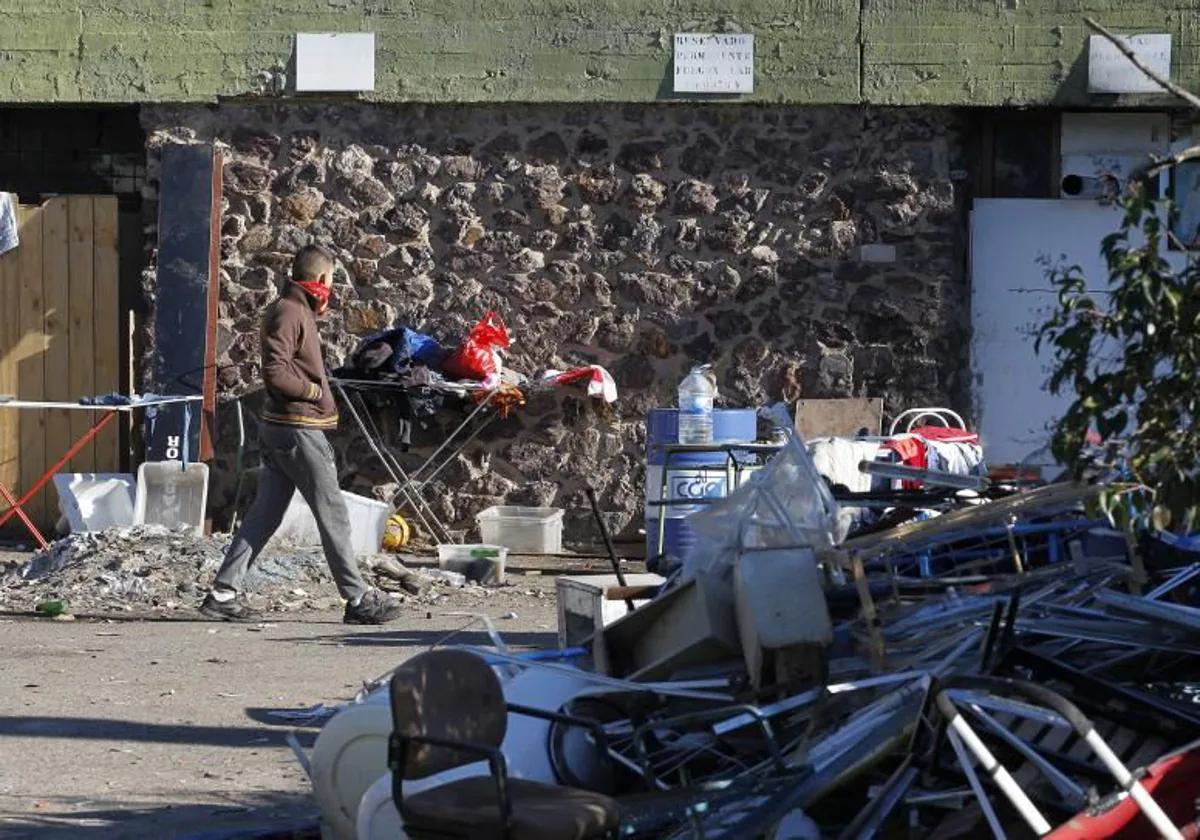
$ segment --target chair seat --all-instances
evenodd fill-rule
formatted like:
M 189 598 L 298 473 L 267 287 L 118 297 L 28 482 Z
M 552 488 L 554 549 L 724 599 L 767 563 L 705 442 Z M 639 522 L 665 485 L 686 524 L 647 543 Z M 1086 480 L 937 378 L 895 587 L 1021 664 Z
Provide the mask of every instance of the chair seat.
M 602 837 L 618 825 L 618 807 L 616 801 L 604 795 L 582 790 L 509 777 L 508 786 L 512 807 L 511 840 L 591 840 Z M 450 782 L 438 787 L 403 797 L 400 810 L 407 830 L 415 836 L 420 836 L 421 831 L 479 840 L 501 838 L 500 816 L 495 783 L 491 777 L 471 777 Z

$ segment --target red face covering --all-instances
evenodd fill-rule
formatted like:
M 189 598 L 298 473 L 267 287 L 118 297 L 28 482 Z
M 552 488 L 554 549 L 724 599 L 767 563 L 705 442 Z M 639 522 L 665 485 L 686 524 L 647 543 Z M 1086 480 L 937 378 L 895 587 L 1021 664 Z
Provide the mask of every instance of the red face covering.
M 319 312 L 323 311 L 328 305 L 332 292 L 332 287 L 324 285 L 320 280 L 313 280 L 311 281 L 294 281 L 296 285 L 302 289 L 316 301 L 316 310 Z

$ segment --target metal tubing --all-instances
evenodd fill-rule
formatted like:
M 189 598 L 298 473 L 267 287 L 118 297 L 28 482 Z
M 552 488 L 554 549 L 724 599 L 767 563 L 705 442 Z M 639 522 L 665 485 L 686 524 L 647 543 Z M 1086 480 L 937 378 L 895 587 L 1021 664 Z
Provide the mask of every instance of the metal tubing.
M 98 422 L 82 437 L 28 490 L 19 498 L 15 504 L 10 503 L 11 507 L 0 518 L 0 528 L 14 515 L 20 515 L 24 521 L 26 518 L 21 508 L 54 477 L 64 465 L 88 444 L 118 413 L 112 409 L 108 409 Z M 43 537 L 41 542 L 45 548 L 45 541 Z
M 1039 836 L 1044 836 L 1053 828 L 1004 767 L 999 762 L 960 714 L 956 713 L 949 721 L 949 725 L 979 761 L 983 769 L 1009 799 L 1022 817 Z
M 49 544 L 36 526 L 30 519 L 22 507 L 22 503 L 17 501 L 5 485 L 0 482 L 0 494 L 10 506 L 10 513 L 15 512 L 30 533 L 35 539 L 43 551 L 49 549 Z
M 347 407 L 369 446 L 379 458 L 392 478 L 400 487 L 400 493 L 405 495 L 420 520 L 435 538 L 440 540 L 449 534 L 439 524 L 439 529 L 434 529 L 421 508 L 428 506 L 416 491 L 409 476 L 394 462 L 377 442 L 368 429 L 365 422 L 339 382 L 334 380 L 332 384 Z
M 947 737 L 972 790 L 975 794 L 976 798 L 994 836 L 998 840 L 1006 840 L 1006 836 L 992 805 L 986 794 L 978 777 L 973 768 L 971 759 L 955 731 L 951 730 L 947 732 Z
M 1085 740 L 1108 770 L 1112 773 L 1121 788 L 1129 793 L 1147 818 L 1165 840 L 1184 840 L 1184 836 L 1136 778 L 1129 771 L 1096 731 L 1093 729 L 1084 736 Z
M 1087 806 L 1087 792 L 1031 747 L 1026 742 L 1009 731 L 992 717 L 975 704 L 970 704 L 967 709 L 996 735 L 1007 743 L 1038 768 L 1069 806 L 1077 810 Z

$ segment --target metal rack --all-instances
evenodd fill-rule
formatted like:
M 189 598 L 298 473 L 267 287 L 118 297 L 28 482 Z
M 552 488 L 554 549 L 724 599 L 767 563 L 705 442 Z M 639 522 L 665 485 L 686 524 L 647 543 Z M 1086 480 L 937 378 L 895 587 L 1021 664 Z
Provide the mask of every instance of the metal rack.
M 783 448 L 783 444 L 733 443 L 714 444 L 674 444 L 662 446 L 663 458 L 658 500 L 646 502 L 649 506 L 661 508 L 657 526 L 656 555 L 662 555 L 665 544 L 666 522 L 666 508 L 713 504 L 725 496 L 681 499 L 668 497 L 668 485 L 672 457 L 687 454 L 722 454 L 726 455 L 724 464 L 688 465 L 687 470 L 702 473 L 724 473 L 726 478 L 726 488 L 735 488 L 741 484 L 742 476 L 746 471 L 761 468 L 769 459 Z

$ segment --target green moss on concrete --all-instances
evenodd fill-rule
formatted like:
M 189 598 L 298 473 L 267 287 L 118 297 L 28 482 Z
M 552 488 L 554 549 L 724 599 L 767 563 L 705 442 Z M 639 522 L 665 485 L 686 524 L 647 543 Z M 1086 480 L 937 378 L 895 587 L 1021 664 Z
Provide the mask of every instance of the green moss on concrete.
M 677 31 L 744 31 L 756 34 L 756 92 L 740 99 L 763 102 L 985 105 L 1040 101 L 1083 106 L 1102 104 L 1086 94 L 1086 33 L 1082 19 L 1090 13 L 1121 32 L 1169 32 L 1174 36 L 1175 76 L 1200 87 L 1200 29 L 1193 0 L 311 0 L 17 0 L 0 0 L 0 101 L 183 102 L 267 94 L 287 74 L 297 31 L 374 31 L 377 37 L 377 89 L 368 100 L 442 102 L 649 101 L 671 99 L 671 35 Z

